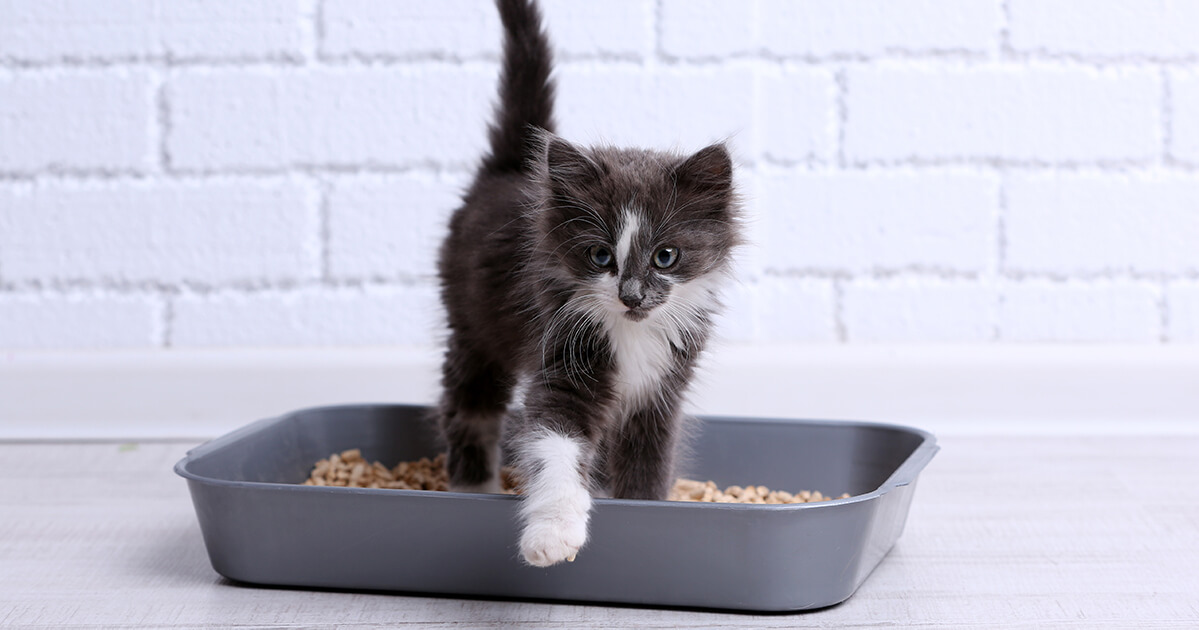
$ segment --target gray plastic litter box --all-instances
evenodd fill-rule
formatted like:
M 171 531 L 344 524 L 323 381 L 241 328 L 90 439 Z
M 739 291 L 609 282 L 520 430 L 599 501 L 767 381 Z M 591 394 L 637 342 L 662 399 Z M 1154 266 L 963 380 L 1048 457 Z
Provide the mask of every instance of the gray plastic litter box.
M 807 489 L 852 497 L 820 503 L 785 505 L 722 504 L 596 499 L 588 541 L 575 562 L 542 569 L 523 566 L 517 553 L 517 497 L 442 492 L 302 486 L 316 460 L 349 448 L 360 448 L 366 458 L 389 464 L 436 455 L 439 447 L 424 406 L 379 405 L 314 408 L 260 421 L 193 449 L 174 468 L 187 481 L 213 568 L 234 581 L 269 585 L 765 611 L 793 611 L 830 606 L 850 597 L 887 553 L 902 532 L 918 475 L 938 449 L 932 434 L 911 428 L 880 424 L 705 417 L 683 475 L 721 485 L 761 485 L 791 491 Z

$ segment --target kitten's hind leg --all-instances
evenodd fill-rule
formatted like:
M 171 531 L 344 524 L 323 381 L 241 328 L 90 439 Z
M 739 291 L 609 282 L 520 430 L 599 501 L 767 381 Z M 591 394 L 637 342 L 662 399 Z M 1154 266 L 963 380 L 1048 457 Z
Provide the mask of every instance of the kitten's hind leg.
M 443 397 L 439 412 L 440 427 L 447 445 L 447 468 L 450 490 L 466 492 L 501 493 L 500 466 L 501 461 L 500 442 L 503 418 L 511 393 L 511 379 L 502 368 L 469 353 L 458 344 L 450 343 L 443 368 Z

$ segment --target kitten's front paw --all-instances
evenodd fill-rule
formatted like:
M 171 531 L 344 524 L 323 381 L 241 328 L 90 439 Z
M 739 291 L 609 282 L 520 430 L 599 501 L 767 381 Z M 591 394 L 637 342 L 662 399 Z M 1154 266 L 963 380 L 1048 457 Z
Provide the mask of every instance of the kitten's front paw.
M 562 519 L 558 518 L 539 519 L 529 522 L 522 534 L 520 541 L 521 554 L 526 563 L 539 567 L 547 567 L 564 561 L 573 561 L 576 555 L 587 539 L 587 522 L 585 516 L 581 518 Z

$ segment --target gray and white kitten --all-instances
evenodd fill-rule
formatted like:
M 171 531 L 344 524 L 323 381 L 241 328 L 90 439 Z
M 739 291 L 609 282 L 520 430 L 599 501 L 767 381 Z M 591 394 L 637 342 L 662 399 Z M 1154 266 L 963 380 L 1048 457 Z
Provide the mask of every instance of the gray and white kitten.
M 718 304 L 717 289 L 729 273 L 731 252 L 741 241 L 730 153 L 719 143 L 687 157 L 653 150 L 579 147 L 553 135 L 551 57 L 538 8 L 532 0 L 496 0 L 506 34 L 496 118 L 490 129 L 490 148 L 452 221 L 439 255 L 441 297 L 448 314 L 449 336 L 444 358 L 439 422 L 447 443 L 451 490 L 498 492 L 502 435 L 507 455 L 523 482 L 521 556 L 530 565 L 545 566 L 572 559 L 585 542 L 593 493 L 633 499 L 664 499 L 673 479 L 672 464 L 683 426 L 682 398 L 711 331 Z

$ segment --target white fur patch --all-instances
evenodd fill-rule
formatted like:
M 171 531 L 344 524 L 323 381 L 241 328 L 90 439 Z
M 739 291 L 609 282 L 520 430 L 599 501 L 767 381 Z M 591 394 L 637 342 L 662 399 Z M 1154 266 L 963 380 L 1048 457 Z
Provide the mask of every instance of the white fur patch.
M 586 540 L 591 497 L 582 479 L 582 445 L 576 440 L 547 430 L 523 445 L 521 457 L 531 464 L 530 468 L 538 471 L 529 479 L 525 480 L 524 497 L 520 510 L 523 527 L 520 540 L 521 555 L 529 565 L 544 567 L 573 559 Z
M 718 304 L 717 289 L 724 276 L 719 272 L 713 272 L 684 283 L 674 284 L 666 302 L 651 310 L 647 318 L 639 322 L 633 321 L 624 316 L 625 307 L 619 302 L 617 281 L 609 275 L 601 281 L 599 291 L 610 297 L 604 300 L 608 307 L 601 310 L 602 321 L 614 354 L 617 368 L 615 387 L 617 394 L 625 407 L 625 411 L 641 405 L 659 392 L 661 380 L 673 363 L 673 348 L 693 347 L 692 339 L 701 326 L 701 315 L 714 312 Z
M 622 272 L 626 268 L 626 264 L 631 248 L 631 244 L 640 228 L 640 219 L 637 213 L 630 210 L 625 210 L 623 223 L 616 247 L 616 251 L 617 269 Z
M 672 364 L 672 343 L 664 326 L 652 317 L 640 322 L 630 320 L 622 315 L 607 318 L 606 325 L 617 368 L 615 381 L 616 391 L 621 401 L 628 407 L 639 406 L 659 390 L 661 379 Z

